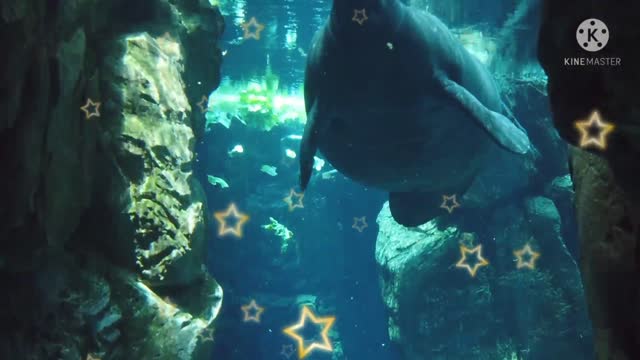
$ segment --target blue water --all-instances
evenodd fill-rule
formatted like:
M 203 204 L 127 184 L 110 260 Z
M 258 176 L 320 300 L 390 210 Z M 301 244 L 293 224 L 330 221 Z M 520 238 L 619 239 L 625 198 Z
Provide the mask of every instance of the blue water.
M 298 163 L 283 164 L 281 139 L 290 134 L 303 134 L 301 125 L 277 127 L 266 135 L 234 122 L 229 129 L 218 126 L 197 145 L 198 161 L 196 169 L 207 195 L 209 212 L 224 210 L 230 202 L 251 216 L 242 239 L 216 236 L 216 229 L 209 229 L 210 243 L 208 267 L 225 291 L 222 309 L 216 324 L 216 339 L 211 359 L 221 360 L 252 359 L 285 359 L 281 352 L 283 346 L 296 344 L 281 330 L 298 321 L 299 307 L 281 305 L 302 294 L 313 294 L 326 312 L 317 315 L 336 316 L 335 328 L 339 331 L 344 359 L 390 360 L 401 359 L 400 351 L 389 339 L 386 309 L 382 301 L 377 267 L 374 256 L 377 227 L 375 220 L 387 196 L 383 192 L 356 184 L 340 175 L 332 181 L 316 181 L 305 195 L 304 208 L 289 212 L 282 201 L 290 189 L 297 187 Z M 279 75 L 281 88 L 298 87 L 302 85 L 307 52 L 314 34 L 327 19 L 331 1 L 268 0 L 252 0 L 246 2 L 243 16 L 229 15 L 224 36 L 219 46 L 225 53 L 221 76 L 236 80 L 246 80 L 264 73 L 268 55 L 273 71 Z M 268 223 L 269 217 L 275 217 L 293 231 L 302 249 L 299 265 L 293 262 L 290 254 L 285 256 L 273 251 L 273 236 L 259 226 Z M 237 19 L 246 20 L 253 16 L 265 26 L 260 41 L 238 41 L 244 31 L 235 23 Z M 252 298 L 265 307 L 260 323 L 244 323 L 241 307 Z M 497 22 L 503 20 L 506 15 L 488 7 L 475 7 L 469 10 L 474 16 Z M 206 174 L 242 180 L 233 182 L 227 190 L 207 185 Z M 361 233 L 352 230 L 353 217 L 366 216 L 368 227 Z M 261 163 L 277 165 L 278 177 L 271 177 L 259 171 Z M 296 29 L 297 47 L 290 49 L 285 47 L 288 29 Z M 238 157 L 229 157 L 226 152 L 237 144 L 245 146 L 245 155 Z M 315 352 L 306 359 L 331 359 L 332 353 Z
M 275 271 L 273 278 L 253 271 L 257 269 L 269 269 L 270 260 L 243 256 L 247 253 L 235 245 L 248 246 L 265 238 L 264 231 L 256 226 L 248 226 L 242 240 L 219 238 L 213 240 L 211 254 L 225 253 L 224 262 L 214 256 L 209 264 L 210 270 L 226 291 L 219 322 L 241 323 L 243 314 L 239 310 L 243 298 L 258 293 L 276 294 L 280 296 L 292 296 L 299 292 L 316 294 L 322 301 L 322 295 L 336 295 L 335 299 L 329 299 L 335 306 L 336 327 L 339 331 L 345 358 L 352 359 L 400 359 L 398 351 L 388 339 L 386 311 L 381 299 L 374 253 L 377 230 L 375 219 L 386 197 L 384 193 L 363 187 L 339 176 L 334 183 L 320 183 L 305 199 L 305 209 L 315 207 L 317 212 L 323 212 L 327 223 L 322 226 L 342 229 L 332 243 L 342 246 L 339 252 L 352 255 L 347 260 L 332 256 L 324 249 L 326 255 L 303 260 L 302 272 Z M 298 49 L 287 49 L 280 45 L 286 42 L 285 27 L 297 27 L 297 44 L 306 53 L 315 32 L 325 20 L 330 10 L 330 3 L 325 1 L 284 1 L 272 1 L 269 6 L 257 1 L 247 3 L 246 16 L 254 16 L 266 26 L 260 41 L 249 41 L 233 44 L 243 33 L 242 29 L 234 24 L 233 16 L 226 17 L 227 25 L 220 48 L 227 51 L 222 68 L 222 76 L 237 80 L 245 79 L 264 72 L 268 53 L 273 70 L 280 76 L 281 88 L 301 86 L 306 59 Z M 280 353 L 284 344 L 295 344 L 282 332 L 282 328 L 296 322 L 300 314 L 294 307 L 289 313 L 273 319 L 266 308 L 262 322 L 241 328 L 219 325 L 212 359 L 234 359 L 241 354 L 252 359 L 285 359 Z M 207 186 L 210 212 L 225 207 L 228 202 L 247 204 L 246 200 L 267 184 L 286 190 L 296 184 L 271 179 L 297 179 L 297 162 L 290 167 L 280 166 L 280 159 L 273 158 L 270 162 L 278 167 L 278 178 L 269 178 L 255 171 L 248 171 L 246 188 L 214 192 Z M 210 132 L 199 148 L 201 173 L 225 174 L 233 173 L 239 162 L 227 162 L 227 166 L 214 165 L 218 156 L 207 149 L 230 149 L 235 144 L 251 144 L 253 135 L 243 127 L 235 124 L 229 130 Z M 265 146 L 275 157 L 280 149 L 278 139 L 290 133 L 302 134 L 302 127 L 272 130 L 273 143 Z M 312 218 L 300 218 L 295 213 L 285 215 L 286 225 L 297 234 L 303 232 Z M 367 216 L 369 228 L 359 234 L 351 228 L 352 218 L 356 216 Z M 270 215 L 266 209 L 263 213 L 251 212 L 252 224 L 264 224 Z M 330 359 L 332 354 L 314 351 L 307 359 Z M 304 292 L 292 285 L 306 280 L 311 283 L 319 277 L 316 284 L 310 284 Z M 278 23 L 276 33 L 269 28 Z

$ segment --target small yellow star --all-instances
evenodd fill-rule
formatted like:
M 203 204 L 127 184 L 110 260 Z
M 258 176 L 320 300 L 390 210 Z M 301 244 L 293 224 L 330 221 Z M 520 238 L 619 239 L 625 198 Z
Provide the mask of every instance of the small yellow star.
M 87 354 L 86 360 L 101 360 L 101 358 L 97 357 L 95 357 L 91 354 Z
M 360 25 L 364 25 L 363 24 L 368 18 L 366 14 L 366 9 L 364 8 L 360 10 L 354 9 L 354 14 L 352 18 L 352 21 L 356 22 Z
M 443 201 L 441 205 L 440 204 L 440 208 L 446 209 L 449 213 L 450 214 L 452 213 L 454 209 L 460 207 L 460 204 L 458 203 L 456 194 L 454 194 L 450 196 L 446 195 L 443 195 Z
M 332 345 L 328 337 L 328 333 L 330 329 L 335 321 L 335 317 L 331 316 L 329 317 L 317 318 L 307 306 L 303 306 L 300 319 L 298 323 L 289 327 L 284 329 L 284 333 L 293 338 L 297 342 L 299 359 L 303 359 L 305 357 L 315 349 L 322 350 L 329 352 L 333 351 Z M 305 349 L 305 339 L 296 333 L 296 330 L 303 329 L 307 318 L 308 318 L 315 324 L 324 325 L 322 332 L 321 330 L 322 343 L 313 342 Z
M 223 236 L 227 234 L 231 234 L 235 236 L 240 238 L 243 234 L 243 230 L 242 226 L 249 220 L 249 216 L 245 214 L 239 212 L 234 203 L 231 203 L 228 208 L 224 211 L 215 212 L 214 215 L 215 219 L 220 223 L 218 234 L 219 236 Z M 230 215 L 235 219 L 237 219 L 237 224 L 233 227 L 227 227 L 227 219 Z
M 266 27 L 262 24 L 258 23 L 255 17 L 252 17 L 249 21 L 242 24 L 241 27 L 242 27 L 244 31 L 244 36 L 243 34 L 244 39 L 248 39 L 252 38 L 256 40 L 260 40 L 260 32 Z M 251 26 L 255 27 L 255 32 L 253 32 L 249 31 L 250 27 L 253 27 Z
M 288 359 L 294 354 L 295 350 L 293 346 L 294 345 L 289 344 L 287 345 L 283 345 L 280 354 L 284 356 L 284 357 Z
M 208 98 L 207 97 L 203 95 L 201 99 L 197 104 L 201 111 L 201 113 L 205 113 L 205 112 L 207 109 L 207 107 L 205 107 L 205 103 L 208 102 Z
M 100 108 L 101 103 L 99 102 L 93 102 L 91 98 L 88 98 L 86 104 L 80 108 L 84 113 L 85 111 L 85 117 L 87 120 L 94 116 L 96 117 L 100 117 L 99 106 Z
M 354 220 L 352 227 L 353 228 L 357 230 L 361 233 L 368 225 L 366 221 L 366 216 L 363 216 L 359 218 L 355 217 L 353 218 Z
M 209 341 L 213 342 L 213 329 L 209 328 L 208 328 L 204 330 L 197 336 L 202 340 L 203 343 Z M 206 336 L 203 335 L 203 333 L 206 333 Z
M 462 255 L 461 259 L 457 262 L 456 267 L 460 268 L 467 269 L 471 276 L 475 277 L 477 270 L 481 267 L 486 266 L 490 263 L 487 260 L 483 258 L 481 253 L 482 245 L 478 245 L 472 249 L 467 248 L 465 245 L 460 245 L 460 250 Z M 466 254 L 472 254 L 476 253 L 477 258 L 478 262 L 472 267 L 466 262 L 467 258 L 466 259 Z
M 589 120 L 576 121 L 574 125 L 580 133 L 580 139 L 579 146 L 582 148 L 586 148 L 592 146 L 600 149 L 605 150 L 607 146 L 607 136 L 615 129 L 615 125 L 602 121 L 598 111 L 594 110 L 591 114 Z M 597 132 L 597 135 L 593 132 Z
M 528 243 L 523 247 L 523 248 L 514 252 L 514 254 L 517 258 L 517 268 L 519 269 L 524 268 L 535 269 L 535 261 L 540 257 L 540 253 L 533 251 Z M 523 257 L 525 254 L 529 257 L 529 261 L 523 261 Z
M 261 314 L 264 312 L 264 308 L 257 305 L 256 301 L 252 299 L 250 303 L 241 307 L 244 314 L 243 322 L 250 322 L 250 321 L 254 322 L 259 323 Z
M 287 197 L 283 198 L 283 200 L 288 206 L 289 212 L 293 211 L 297 208 L 304 208 L 303 202 L 304 194 L 305 193 L 298 193 L 293 190 L 295 189 L 290 189 L 290 193 Z M 293 202 L 293 196 L 297 199 L 296 203 Z

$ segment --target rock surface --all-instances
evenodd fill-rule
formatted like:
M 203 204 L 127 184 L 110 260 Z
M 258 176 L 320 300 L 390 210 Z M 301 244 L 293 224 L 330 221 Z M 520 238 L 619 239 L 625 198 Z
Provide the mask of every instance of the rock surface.
M 145 2 L 71 0 L 67 1 L 13 0 L 0 3 L 0 29 L 6 53 L 0 61 L 0 160 L 6 175 L 0 181 L 0 242 L 4 246 L 0 256 L 0 286 L 14 289 L 11 299 L 1 300 L 0 319 L 13 324 L 10 332 L 1 331 L 0 357 L 18 359 L 85 359 L 88 355 L 108 359 L 150 358 L 160 353 L 159 359 L 205 359 L 212 342 L 206 340 L 222 301 L 222 290 L 203 268 L 205 252 L 206 204 L 202 189 L 192 175 L 193 147 L 205 117 L 192 109 L 201 96 L 194 97 L 185 90 L 209 93 L 219 82 L 220 51 L 214 46 L 224 26 L 220 13 L 206 2 L 186 0 L 156 0 Z M 99 116 L 87 116 L 80 108 L 89 100 L 100 103 Z
M 575 190 L 575 203 L 580 241 L 579 247 L 580 263 L 589 311 L 594 327 L 596 355 L 598 359 L 623 360 L 640 358 L 640 294 L 637 282 L 628 280 L 640 277 L 638 253 L 640 246 L 640 192 L 637 178 L 640 168 L 640 103 L 637 96 L 640 86 L 638 81 L 640 54 L 637 44 L 640 33 L 635 15 L 640 11 L 640 3 L 632 1 L 617 2 L 614 7 L 607 0 L 597 0 L 586 4 L 576 0 L 563 1 L 544 1 L 542 22 L 539 41 L 539 59 L 549 77 L 548 90 L 554 123 L 560 134 L 565 140 L 577 146 L 579 142 L 579 135 L 574 126 L 575 121 L 586 117 L 597 108 L 605 120 L 616 125 L 608 140 L 606 150 L 592 149 L 573 149 L 571 157 L 571 169 Z M 595 53 L 584 52 L 576 42 L 575 33 L 579 24 L 586 19 L 594 17 L 604 21 L 611 35 L 605 48 Z M 602 57 L 620 58 L 620 66 L 564 66 L 563 58 L 598 58 Z
M 573 177 L 576 189 L 576 208 L 580 240 L 580 263 L 591 319 L 593 323 L 597 359 L 627 360 L 640 358 L 640 324 L 638 320 L 640 287 L 636 281 L 629 281 L 639 276 L 638 253 L 640 246 L 640 207 L 632 201 L 616 180 L 606 160 L 579 149 L 574 149 L 572 156 Z
M 564 245 L 560 232 L 560 218 L 553 202 L 547 198 L 537 197 L 528 199 L 518 207 L 510 206 L 496 211 L 486 222 L 483 231 L 469 232 L 462 227 L 447 225 L 436 219 L 416 228 L 405 228 L 393 221 L 386 203 L 377 219 L 380 230 L 376 246 L 376 259 L 381 268 L 383 296 L 390 314 L 389 329 L 391 339 L 399 343 L 406 359 L 502 359 L 589 358 L 589 343 L 590 331 L 583 299 L 583 292 L 577 267 Z M 472 247 L 483 244 L 483 255 L 489 262 L 489 266 L 480 268 L 475 277 L 455 265 L 461 257 L 460 246 Z M 527 268 L 517 269 L 513 252 L 528 244 L 541 255 L 533 270 Z

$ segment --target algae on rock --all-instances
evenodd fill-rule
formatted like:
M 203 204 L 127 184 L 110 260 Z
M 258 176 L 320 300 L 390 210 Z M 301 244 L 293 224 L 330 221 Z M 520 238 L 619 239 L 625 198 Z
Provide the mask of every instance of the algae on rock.
M 380 229 L 376 245 L 376 259 L 380 267 L 383 298 L 389 312 L 389 332 L 391 340 L 398 343 L 407 360 L 464 358 L 475 359 L 505 359 L 514 356 L 536 359 L 551 354 L 553 358 L 588 358 L 590 332 L 578 269 L 563 243 L 560 231 L 560 218 L 552 201 L 541 197 L 529 198 L 519 206 L 509 206 L 493 211 L 482 230 L 467 231 L 463 226 L 446 225 L 438 218 L 416 228 L 406 228 L 394 222 L 386 202 L 377 220 Z M 461 257 L 460 244 L 467 246 L 483 245 L 483 255 L 489 262 L 488 266 L 480 268 L 474 278 L 468 272 L 455 266 Z M 542 254 L 535 269 L 517 269 L 513 252 L 528 243 L 536 251 Z
M 130 202 L 127 211 L 135 228 L 135 250 L 138 264 L 147 278 L 162 280 L 171 266 L 180 258 L 201 255 L 191 249 L 203 247 L 204 235 L 198 229 L 204 227 L 204 199 L 198 197 L 192 192 L 193 183 L 191 166 L 194 156 L 193 152 L 194 134 L 190 126 L 189 115 L 191 108 L 185 93 L 181 76 L 182 58 L 178 46 L 165 39 L 160 43 L 147 34 L 134 34 L 123 38 L 120 45 L 125 49 L 120 65 L 114 67 L 114 79 L 119 79 L 114 98 L 122 100 L 121 126 L 113 128 L 118 139 L 117 161 L 121 169 Z M 173 51 L 169 57 L 163 48 L 169 48 Z M 189 278 L 190 274 L 181 274 Z

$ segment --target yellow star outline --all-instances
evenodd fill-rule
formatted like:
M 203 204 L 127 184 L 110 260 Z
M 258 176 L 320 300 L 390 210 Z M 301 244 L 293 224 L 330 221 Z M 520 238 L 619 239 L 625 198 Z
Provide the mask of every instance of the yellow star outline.
M 243 311 L 244 315 L 243 321 L 248 322 L 252 321 L 253 322 L 259 323 L 261 314 L 264 312 L 264 308 L 259 306 L 253 298 L 250 303 L 246 305 L 241 306 L 241 310 Z
M 460 245 L 461 259 L 456 263 L 456 267 L 466 269 L 472 277 L 475 277 L 477 270 L 481 267 L 486 266 L 490 263 L 485 259 L 483 258 L 481 253 L 482 249 L 482 245 L 478 245 L 474 248 L 470 249 L 464 245 Z M 473 254 L 476 253 L 477 258 L 478 262 L 472 267 L 466 262 L 467 258 L 466 259 L 466 254 Z
M 521 249 L 514 251 L 514 255 L 516 256 L 517 260 L 517 269 L 526 268 L 535 269 L 535 261 L 540 257 L 540 253 L 533 251 L 528 243 Z M 529 256 L 529 261 L 523 261 L 523 257 L 525 254 Z
M 315 349 L 330 352 L 334 351 L 332 345 L 328 337 L 328 333 L 330 329 L 335 321 L 335 317 L 333 316 L 320 318 L 315 316 L 311 310 L 307 306 L 303 306 L 300 319 L 298 323 L 284 329 L 284 333 L 293 338 L 297 342 L 299 359 L 303 359 Z M 305 344 L 304 338 L 296 333 L 296 330 L 304 328 L 305 322 L 308 317 L 314 324 L 323 324 L 324 326 L 322 332 L 321 330 L 322 343 L 313 342 L 305 349 L 304 342 Z
M 359 218 L 355 217 L 353 218 L 354 222 L 352 226 L 352 228 L 356 229 L 357 230 L 361 233 L 368 225 L 366 221 L 366 216 L 363 216 Z
M 204 95 L 203 95 L 200 101 L 200 102 L 197 103 L 197 106 L 200 108 L 201 112 L 202 113 L 206 113 L 204 112 L 208 109 L 204 106 L 207 101 L 208 103 L 208 98 Z
M 260 33 L 265 27 L 264 25 L 259 23 L 256 19 L 255 17 L 251 17 L 251 19 L 247 22 L 243 23 L 241 26 L 243 29 L 244 33 L 243 37 L 245 38 L 243 39 L 248 39 L 252 38 L 256 40 L 260 40 Z M 251 26 L 255 27 L 255 32 L 250 32 L 249 29 Z
M 243 235 L 243 224 L 249 220 L 249 216 L 238 211 L 237 206 L 233 203 L 231 203 L 228 208 L 224 211 L 215 212 L 214 215 L 219 224 L 218 236 L 223 236 L 227 234 L 231 234 L 239 238 Z M 238 220 L 234 227 L 227 227 L 227 219 L 231 216 Z
M 369 19 L 368 18 L 366 14 L 366 9 L 364 8 L 360 10 L 356 9 L 354 9 L 354 14 L 352 18 L 352 21 L 356 22 L 360 25 L 363 25 L 365 21 Z
M 460 204 L 458 203 L 456 194 L 454 194 L 449 196 L 447 195 L 442 195 L 443 201 L 440 207 L 448 211 L 449 215 L 450 214 L 455 210 L 453 209 L 460 207 Z
M 293 345 L 289 344 L 287 345 L 283 345 L 280 354 L 284 356 L 284 357 L 288 359 L 292 356 L 295 351 L 293 347 Z
M 282 199 L 288 206 L 289 212 L 293 211 L 297 208 L 304 208 L 303 200 L 304 196 L 304 192 L 300 193 L 296 193 L 294 189 L 290 189 L 290 191 L 289 195 Z M 297 199 L 296 203 L 293 202 L 293 196 Z
M 209 341 L 213 342 L 213 329 L 209 328 L 208 328 L 204 330 L 197 336 L 202 340 L 203 343 Z M 208 334 L 205 336 L 202 334 L 204 333 Z
M 579 146 L 582 148 L 586 148 L 592 146 L 604 150 L 607 148 L 607 137 L 614 129 L 616 125 L 602 121 L 600 114 L 596 109 L 591 114 L 589 119 L 587 120 L 576 121 L 574 124 L 580 134 Z M 590 133 L 591 128 L 597 130 L 597 135 Z
M 91 98 L 88 98 L 86 104 L 79 108 L 85 113 L 85 117 L 88 121 L 91 117 L 100 117 L 99 106 L 100 108 L 101 102 L 93 102 Z M 90 112 L 89 110 L 90 106 L 92 108 Z

